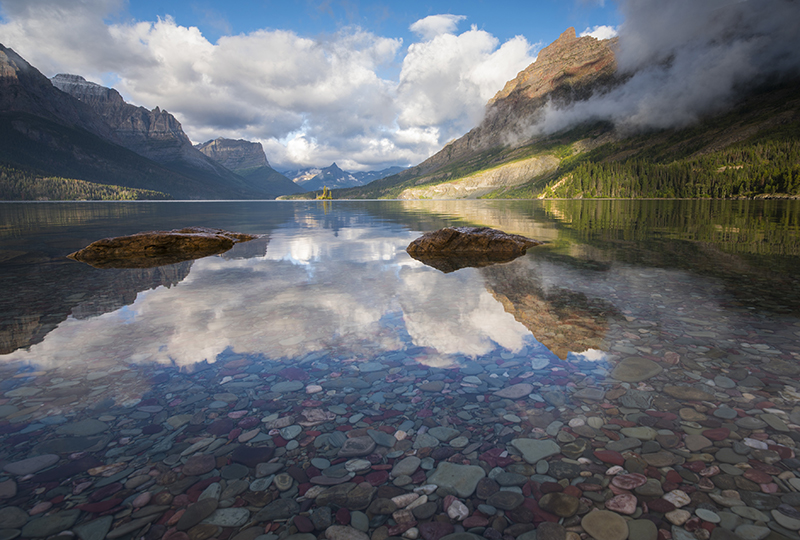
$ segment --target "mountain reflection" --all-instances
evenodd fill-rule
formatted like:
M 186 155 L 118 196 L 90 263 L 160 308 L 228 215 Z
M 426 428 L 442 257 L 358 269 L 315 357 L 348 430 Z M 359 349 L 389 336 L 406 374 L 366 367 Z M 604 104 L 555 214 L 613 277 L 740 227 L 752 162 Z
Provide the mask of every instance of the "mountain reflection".
M 414 233 L 397 234 L 384 228 L 352 228 L 335 231 L 327 229 L 273 231 L 265 256 L 241 259 L 205 258 L 194 262 L 191 273 L 175 286 L 141 292 L 134 303 L 120 310 L 84 320 L 72 317 L 62 323 L 41 343 L 7 357 L 51 367 L 72 362 L 87 362 L 96 369 L 109 369 L 103 365 L 121 359 L 138 363 L 174 364 L 187 367 L 204 360 L 212 362 L 225 350 L 271 358 L 298 358 L 315 351 L 326 351 L 343 360 L 366 358 L 412 346 L 427 349 L 426 353 L 417 355 L 418 361 L 443 367 L 486 354 L 499 347 L 517 353 L 528 344 L 536 345 L 528 330 L 510 316 L 485 288 L 480 273 L 470 269 L 446 276 L 411 259 L 404 250 Z

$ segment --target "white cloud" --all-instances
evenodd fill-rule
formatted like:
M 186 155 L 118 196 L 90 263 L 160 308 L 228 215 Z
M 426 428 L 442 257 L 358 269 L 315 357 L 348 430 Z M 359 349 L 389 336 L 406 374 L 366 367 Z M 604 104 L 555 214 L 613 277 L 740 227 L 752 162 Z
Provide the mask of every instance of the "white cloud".
M 593 37 L 600 40 L 610 39 L 617 36 L 618 32 L 617 28 L 611 26 L 605 25 L 598 25 L 590 28 L 586 28 L 583 32 L 580 33 L 580 37 L 589 36 Z
M 473 28 L 459 35 L 454 33 L 463 15 L 432 15 L 411 26 L 424 39 L 403 49 L 401 40 L 379 36 L 352 26 L 331 35 L 311 39 L 286 30 L 259 30 L 246 34 L 222 36 L 213 44 L 196 27 L 186 27 L 170 17 L 148 22 L 125 19 L 122 0 L 88 0 L 82 2 L 3 0 L 0 27 L 3 44 L 13 48 L 48 77 L 60 72 L 81 74 L 87 79 L 117 88 L 130 102 L 150 108 L 158 106 L 176 115 L 192 141 L 199 142 L 218 137 L 241 138 L 262 142 L 271 163 L 278 167 L 325 166 L 336 160 L 355 169 L 381 168 L 391 164 L 417 164 L 441 148 L 446 142 L 477 125 L 487 100 L 531 61 L 531 45 L 520 36 L 501 44 L 493 35 Z M 391 71 L 398 63 L 402 66 L 398 81 L 378 75 Z
M 498 47 L 499 42 L 494 36 L 473 26 L 470 30 L 459 35 L 443 34 L 424 42 L 412 44 L 404 58 L 397 95 L 400 111 L 397 121 L 402 129 L 432 129 L 436 133 L 438 142 L 443 143 L 462 134 L 478 124 L 483 114 L 485 104 L 505 83 L 535 60 L 530 55 L 531 47 L 524 38 L 518 37 L 510 40 Z M 431 132 L 423 132 L 426 136 Z
M 466 19 L 466 16 L 460 15 L 441 14 L 437 15 L 432 15 L 419 20 L 410 25 L 409 29 L 425 40 L 430 40 L 442 34 L 449 34 L 456 31 L 459 22 Z

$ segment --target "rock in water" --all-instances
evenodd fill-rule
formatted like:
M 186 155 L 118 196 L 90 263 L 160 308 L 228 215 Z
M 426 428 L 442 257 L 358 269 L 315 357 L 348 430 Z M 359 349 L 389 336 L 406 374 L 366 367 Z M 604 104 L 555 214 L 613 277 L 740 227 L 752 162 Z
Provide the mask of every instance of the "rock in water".
M 406 251 L 414 258 L 443 272 L 448 273 L 466 267 L 482 267 L 504 262 L 508 262 L 524 254 L 527 249 L 542 243 L 519 235 L 511 235 L 498 230 L 485 227 L 449 227 L 427 233 L 410 243 Z
M 128 236 L 101 239 L 78 251 L 68 255 L 69 258 L 86 263 L 97 268 L 150 268 L 195 259 L 228 251 L 236 243 L 252 240 L 259 236 L 214 229 L 198 227 L 191 227 L 169 231 L 155 231 L 143 232 Z

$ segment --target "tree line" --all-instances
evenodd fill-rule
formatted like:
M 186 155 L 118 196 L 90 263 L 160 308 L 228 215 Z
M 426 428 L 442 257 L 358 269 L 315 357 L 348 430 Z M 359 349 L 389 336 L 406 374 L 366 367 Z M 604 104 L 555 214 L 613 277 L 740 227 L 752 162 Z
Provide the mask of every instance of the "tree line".
M 598 163 L 586 161 L 580 162 L 545 189 L 543 195 L 548 198 L 744 198 L 776 195 L 800 196 L 800 142 L 796 140 L 771 140 L 753 144 L 737 145 L 698 157 L 683 159 L 667 163 L 657 163 L 638 158 Z
M 94 183 L 82 180 L 38 175 L 27 171 L 23 171 L 4 165 L 0 165 L 0 200 L 12 201 L 31 200 L 156 200 L 173 199 L 170 195 L 157 191 Z

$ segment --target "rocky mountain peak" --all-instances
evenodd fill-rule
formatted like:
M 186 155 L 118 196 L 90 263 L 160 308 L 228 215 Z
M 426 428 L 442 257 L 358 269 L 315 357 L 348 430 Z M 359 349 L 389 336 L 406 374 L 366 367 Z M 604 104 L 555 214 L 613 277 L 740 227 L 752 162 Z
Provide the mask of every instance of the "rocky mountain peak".
M 127 103 L 115 89 L 101 86 L 76 75 L 60 74 L 51 79 L 52 84 L 59 89 L 91 107 L 112 129 L 122 145 L 144 156 L 161 163 L 184 161 L 206 170 L 214 170 L 214 165 L 193 148 L 180 123 L 173 115 L 157 106 L 151 110 Z
M 115 89 L 104 87 L 96 83 L 88 81 L 83 77 L 79 75 L 69 74 L 58 74 L 50 79 L 51 83 L 57 88 L 69 94 L 83 102 L 93 107 L 100 106 L 114 106 L 119 107 L 125 105 L 125 101 L 122 97 Z
M 63 125 L 76 126 L 105 138 L 113 138 L 112 131 L 92 109 L 57 90 L 45 76 L 20 56 L 15 51 L 0 44 L 0 112 L 18 112 L 31 114 L 53 120 Z
M 249 169 L 266 166 L 270 166 L 261 143 L 244 140 L 235 140 L 223 138 L 218 138 L 201 144 L 195 145 L 197 149 L 210 158 L 218 162 L 228 169 L 234 171 Z
M 586 98 L 599 89 L 615 81 L 616 59 L 614 51 L 618 39 L 600 40 L 589 36 L 577 37 L 574 28 L 569 28 L 555 41 L 540 51 L 535 62 L 522 71 L 487 103 L 486 113 L 481 124 L 462 137 L 448 144 L 439 152 L 415 168 L 415 174 L 429 174 L 445 165 L 487 149 L 502 146 L 519 146 L 529 141 L 528 127 L 534 124 L 544 105 L 551 101 L 558 105 Z
M 536 61 L 521 72 L 490 100 L 489 106 L 510 96 L 516 92 L 528 99 L 541 97 L 563 85 L 578 82 L 584 82 L 594 74 L 613 72 L 616 68 L 616 62 L 613 50 L 617 40 L 598 40 L 592 36 L 577 37 L 575 29 L 571 27 L 561 34 L 557 40 L 539 52 Z

